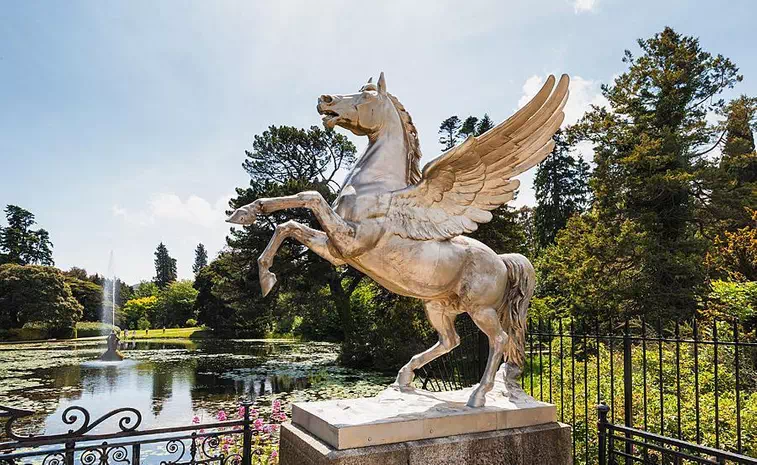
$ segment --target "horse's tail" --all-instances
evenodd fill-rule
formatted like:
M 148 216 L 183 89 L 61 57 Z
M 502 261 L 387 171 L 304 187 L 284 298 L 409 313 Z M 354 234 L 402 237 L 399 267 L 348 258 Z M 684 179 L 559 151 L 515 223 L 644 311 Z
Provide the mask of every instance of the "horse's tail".
M 508 286 L 505 291 L 504 300 L 498 311 L 502 325 L 509 337 L 504 354 L 504 362 L 522 368 L 525 361 L 525 344 L 527 320 L 527 312 L 530 300 L 534 292 L 536 280 L 534 267 L 526 257 L 520 254 L 501 254 L 500 257 L 507 268 Z

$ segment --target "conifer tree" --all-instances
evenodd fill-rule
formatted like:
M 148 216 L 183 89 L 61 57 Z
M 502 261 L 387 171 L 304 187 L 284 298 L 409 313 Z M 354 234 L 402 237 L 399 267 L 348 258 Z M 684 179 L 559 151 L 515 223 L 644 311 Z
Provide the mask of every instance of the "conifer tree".
M 445 151 L 454 147 L 458 143 L 460 136 L 459 131 L 461 127 L 460 119 L 456 116 L 451 116 L 443 121 L 441 124 L 438 132 L 440 136 L 439 143 L 443 145 Z
M 167 247 L 161 242 L 158 246 L 155 252 L 155 258 L 154 262 L 156 273 L 154 280 L 155 284 L 162 290 L 177 279 L 177 268 L 176 259 L 172 258 L 169 254 Z
M 202 243 L 199 243 L 195 250 L 195 260 L 193 266 L 193 271 L 196 276 L 208 263 L 208 256 L 207 251 L 205 247 Z

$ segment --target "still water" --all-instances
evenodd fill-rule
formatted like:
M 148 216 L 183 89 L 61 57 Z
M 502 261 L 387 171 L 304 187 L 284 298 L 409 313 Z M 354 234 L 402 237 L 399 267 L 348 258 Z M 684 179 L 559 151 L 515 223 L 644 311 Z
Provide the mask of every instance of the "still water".
M 220 408 L 234 411 L 239 397 L 248 397 L 263 409 L 277 397 L 287 406 L 293 401 L 373 395 L 392 382 L 391 378 L 377 374 L 341 368 L 336 363 L 338 347 L 333 344 L 259 340 L 208 340 L 147 340 L 122 343 L 123 362 L 102 362 L 96 361 L 106 347 L 104 340 L 72 341 L 0 345 L 0 405 L 32 410 L 38 413 L 24 425 L 36 434 L 52 434 L 66 432 L 70 426 L 62 424 L 61 413 L 70 406 L 77 405 L 88 409 L 94 419 L 115 408 L 130 406 L 142 411 L 143 419 L 141 429 L 189 424 L 195 414 L 203 421 L 211 421 Z

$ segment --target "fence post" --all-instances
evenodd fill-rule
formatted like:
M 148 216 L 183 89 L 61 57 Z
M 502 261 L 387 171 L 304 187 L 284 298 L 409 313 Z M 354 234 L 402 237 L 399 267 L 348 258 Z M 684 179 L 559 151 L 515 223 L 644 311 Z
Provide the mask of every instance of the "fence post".
M 603 401 L 597 406 L 598 416 L 598 433 L 599 465 L 607 465 L 607 437 L 606 433 L 607 419 L 607 415 L 610 409 Z
M 65 441 L 65 465 L 74 465 L 75 443 L 74 441 Z
M 252 404 L 248 400 L 244 400 L 242 404 L 244 411 L 243 442 L 242 465 L 251 465 L 251 439 L 250 416 L 250 407 Z
M 624 352 L 624 371 L 623 375 L 624 379 L 624 423 L 626 427 L 633 427 L 633 387 L 632 378 L 633 374 L 632 359 L 632 342 L 630 332 L 630 328 L 628 319 L 626 319 L 624 327 L 624 335 L 623 340 Z M 625 452 L 629 457 L 632 452 L 632 443 L 629 441 L 625 441 Z M 628 464 L 632 463 L 628 457 L 625 462 Z M 626 437 L 630 439 L 630 435 L 626 432 Z

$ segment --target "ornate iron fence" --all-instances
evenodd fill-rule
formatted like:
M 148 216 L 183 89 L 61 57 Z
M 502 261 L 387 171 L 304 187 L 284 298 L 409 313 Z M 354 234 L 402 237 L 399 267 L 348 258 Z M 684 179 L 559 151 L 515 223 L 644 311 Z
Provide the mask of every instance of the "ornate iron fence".
M 599 419 L 598 423 L 599 465 L 612 465 L 640 463 L 644 465 L 658 465 L 669 464 L 680 465 L 690 463 L 720 465 L 732 464 L 737 465 L 757 465 L 757 460 L 741 455 L 698 445 L 633 428 L 613 424 L 609 422 L 607 417 L 610 409 L 606 404 L 600 404 L 597 409 Z
M 94 420 L 86 409 L 76 406 L 69 407 L 62 414 L 61 422 L 72 427 L 66 433 L 46 435 L 23 434 L 15 430 L 17 420 L 30 416 L 33 412 L 0 406 L 0 418 L 6 418 L 4 428 L 5 442 L 0 442 L 0 465 L 152 465 L 197 465 L 202 464 L 233 465 L 252 465 L 260 461 L 255 459 L 262 451 L 253 445 L 269 438 L 261 438 L 267 433 L 256 426 L 251 415 L 250 403 L 243 402 L 240 409 L 241 418 L 236 420 L 176 427 L 141 430 L 142 415 L 138 410 L 129 407 L 116 409 Z M 116 432 L 102 433 L 95 432 L 102 424 L 114 424 L 118 427 Z

